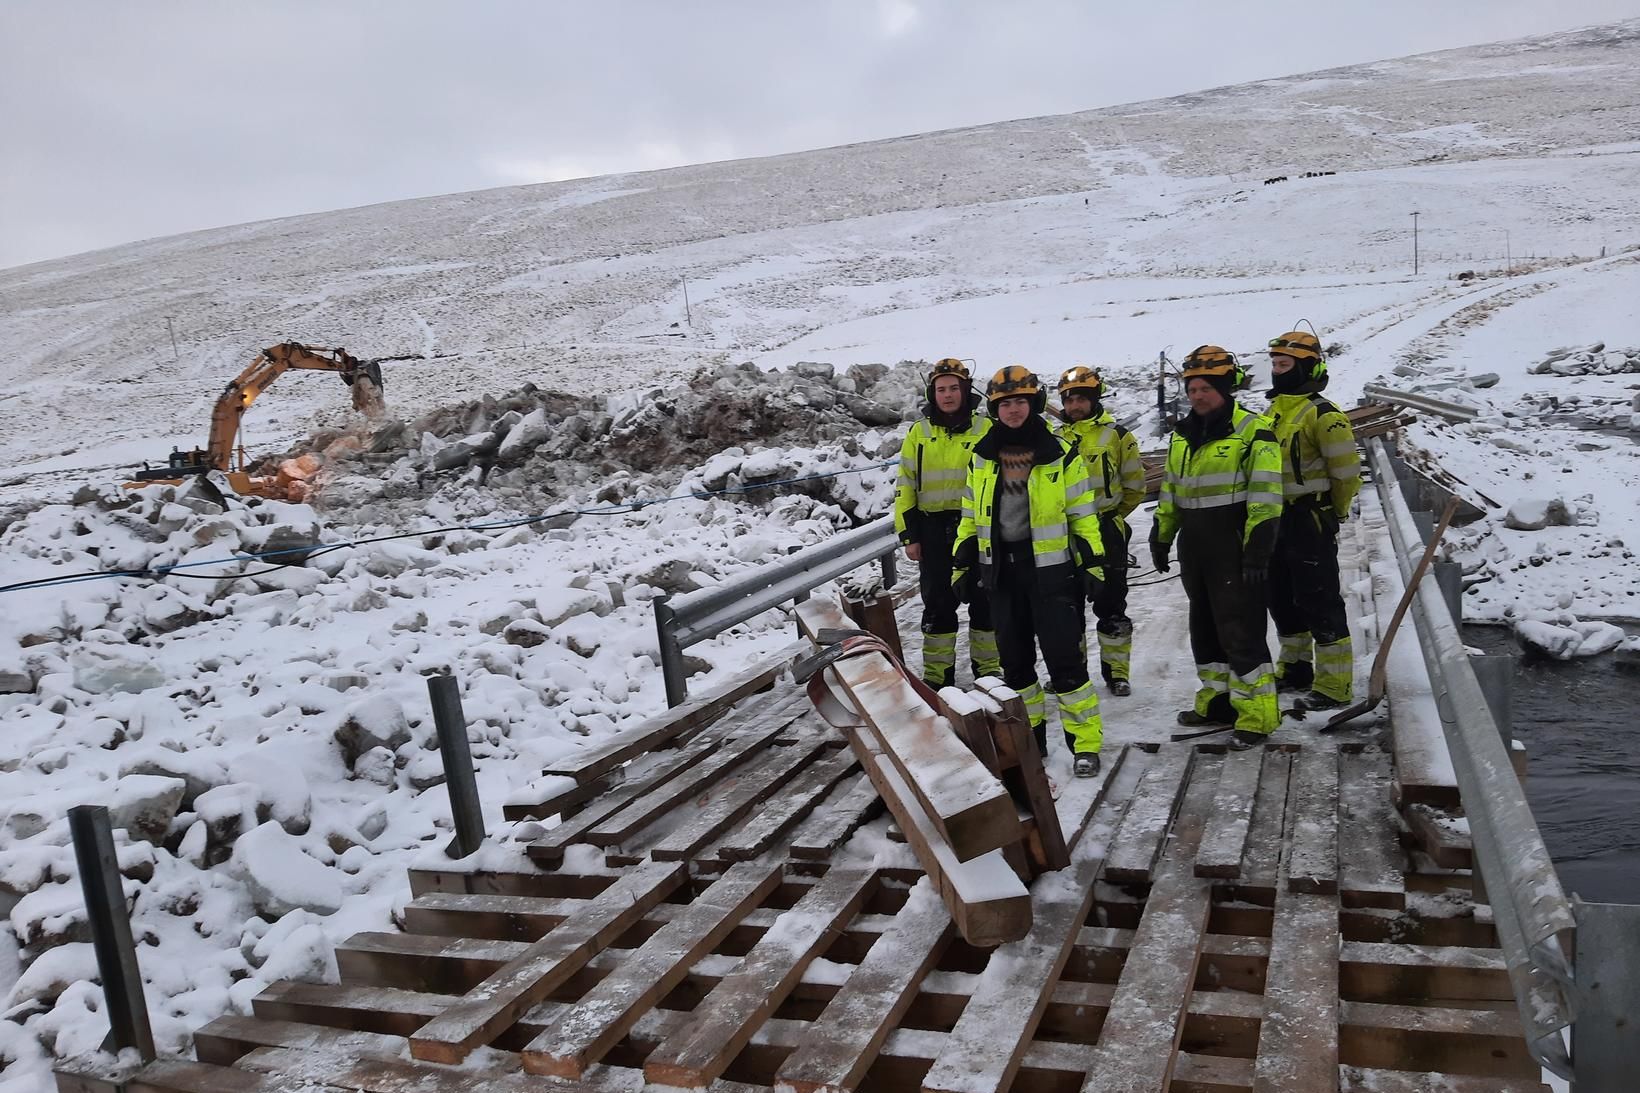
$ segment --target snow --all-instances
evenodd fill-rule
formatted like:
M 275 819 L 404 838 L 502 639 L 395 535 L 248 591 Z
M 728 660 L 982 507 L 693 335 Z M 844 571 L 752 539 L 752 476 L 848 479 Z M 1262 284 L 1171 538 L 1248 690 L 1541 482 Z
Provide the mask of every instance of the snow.
M 1485 515 L 1450 534 L 1469 619 L 1511 624 L 1589 656 L 1640 615 L 1636 378 L 1611 355 L 1640 343 L 1640 143 L 1612 139 L 1636 128 L 1634 23 L 1503 48 L 1456 51 L 1097 111 L 767 159 L 435 198 L 196 233 L 0 272 L 0 337 L 8 348 L 0 436 L 0 544 L 8 583 L 106 568 L 186 566 L 158 579 L 101 579 L 0 593 L 0 994 L 27 1008 L 0 1024 L 0 1091 L 44 1089 L 52 1060 L 95 1051 L 107 1026 L 82 956 L 84 914 L 63 812 L 72 803 L 159 802 L 141 832 L 115 833 L 161 1050 L 185 1054 L 189 1032 L 283 976 L 332 977 L 334 944 L 357 930 L 387 928 L 408 897 L 407 867 L 532 869 L 501 813 L 555 756 L 665 707 L 650 599 L 712 583 L 850 525 L 845 496 L 865 515 L 885 510 L 892 478 L 872 465 L 898 447 L 891 424 L 811 447 L 744 435 L 691 466 L 606 467 L 594 443 L 527 411 L 498 433 L 475 421 L 444 437 L 422 414 L 532 382 L 637 435 L 668 426 L 647 413 L 698 370 L 746 362 L 801 379 L 792 402 L 850 394 L 849 366 L 963 355 L 981 375 L 1018 360 L 1047 373 L 1083 360 L 1105 368 L 1114 410 L 1154 448 L 1156 359 L 1212 341 L 1244 354 L 1262 390 L 1266 338 L 1310 317 L 1331 349 L 1331 398 L 1350 404 L 1367 382 L 1429 391 L 1480 411 L 1464 426 L 1425 417 L 1407 431 L 1402 450 L 1455 476 Z M 225 509 L 149 486 L 132 509 L 68 499 L 84 483 L 107 499 L 136 464 L 200 442 L 215 394 L 264 345 L 289 337 L 386 358 L 386 399 L 429 464 L 461 442 L 507 454 L 562 440 L 561 462 L 584 462 L 584 484 L 560 505 L 602 511 L 532 526 L 476 473 L 395 464 L 379 473 L 400 508 L 229 502 Z M 1135 570 L 1134 697 L 1102 702 L 1107 745 L 1152 738 L 1194 691 L 1178 585 Z M 450 835 L 424 676 L 457 677 L 491 844 L 458 864 L 442 854 Z M 245 419 L 248 449 L 275 452 L 324 427 L 356 424 L 328 376 L 282 381 Z M 690 650 L 697 692 L 789 641 L 789 613 L 772 610 Z M 688 497 L 761 480 L 853 471 L 832 496 Z M 976 899 L 1018 891 L 999 854 L 957 868 Z M 270 573 L 241 553 L 315 542 L 361 542 Z M 845 848 L 849 860 L 908 865 L 878 821 Z M 1600 346 L 1598 368 L 1534 371 L 1556 351 Z M 1558 506 L 1568 521 L 1520 530 L 1505 515 Z M 1421 679 L 1415 646 L 1397 642 L 1396 678 Z M 1411 273 L 1411 210 L 1420 210 L 1421 269 Z M 602 852 L 574 847 L 573 868 L 603 871 Z M 1068 787 L 1068 761 L 1054 736 L 1049 768 Z M 394 543 L 362 540 L 422 528 L 430 533 Z M 181 360 L 173 360 L 164 316 L 174 315 Z

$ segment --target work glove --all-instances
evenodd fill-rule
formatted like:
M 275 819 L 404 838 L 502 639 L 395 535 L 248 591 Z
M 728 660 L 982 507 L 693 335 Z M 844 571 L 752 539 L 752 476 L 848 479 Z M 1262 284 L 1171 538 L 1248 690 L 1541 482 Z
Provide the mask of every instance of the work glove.
M 1251 592 L 1262 594 L 1265 587 L 1268 569 L 1279 529 L 1279 520 L 1268 518 L 1253 528 L 1243 549 L 1242 570 L 1243 583 Z
M 978 556 L 977 539 L 971 536 L 962 541 L 953 552 L 951 586 L 954 594 L 959 603 L 971 603 L 976 592 L 978 584 Z
M 1101 598 L 1105 587 L 1103 566 L 1095 566 L 1079 570 L 1083 593 L 1087 600 L 1096 602 Z
M 1162 542 L 1157 529 L 1153 524 L 1150 535 L 1149 542 L 1152 563 L 1157 572 L 1166 573 L 1170 571 L 1170 563 L 1169 559 L 1171 544 Z

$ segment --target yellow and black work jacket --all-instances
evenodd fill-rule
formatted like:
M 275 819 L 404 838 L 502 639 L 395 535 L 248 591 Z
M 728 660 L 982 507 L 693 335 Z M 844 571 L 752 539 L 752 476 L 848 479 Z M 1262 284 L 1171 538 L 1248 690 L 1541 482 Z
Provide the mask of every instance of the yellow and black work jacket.
M 1127 516 L 1143 501 L 1145 494 L 1144 475 L 1137 438 L 1131 431 L 1116 423 L 1108 410 L 1078 422 L 1061 422 L 1057 434 L 1069 444 L 1074 444 L 1087 466 L 1096 494 L 1096 508 L 1099 516 L 1118 518 L 1125 525 Z
M 1325 503 L 1340 521 L 1347 517 L 1360 485 L 1360 460 L 1352 427 L 1346 415 L 1317 392 L 1274 395 L 1268 415 L 1272 420 L 1274 433 L 1282 453 L 1283 493 L 1286 504 Z
M 973 448 L 991 429 L 991 419 L 974 413 L 963 430 L 956 430 L 935 424 L 925 416 L 912 425 L 902 445 L 896 488 L 894 515 L 896 533 L 903 543 L 919 543 L 918 515 L 941 513 L 959 515 Z
M 1283 508 L 1281 455 L 1270 421 L 1231 402 L 1228 413 L 1208 421 L 1193 413 L 1180 422 L 1171 437 L 1156 515 L 1156 534 L 1162 543 L 1172 543 L 1182 527 L 1198 522 L 1218 524 L 1231 515 L 1240 526 L 1242 545 L 1246 545 L 1257 526 L 1280 517 Z
M 1077 451 L 1044 428 L 1027 479 L 1032 557 L 1036 570 L 1076 566 L 1104 579 L 1101 561 L 1103 552 L 1095 503 L 1095 492 L 1085 464 Z M 976 446 L 962 500 L 962 510 L 953 556 L 963 558 L 967 541 L 974 541 L 983 586 L 994 588 L 994 564 L 1000 541 L 994 537 L 1001 469 L 998 454 L 998 434 L 991 433 Z

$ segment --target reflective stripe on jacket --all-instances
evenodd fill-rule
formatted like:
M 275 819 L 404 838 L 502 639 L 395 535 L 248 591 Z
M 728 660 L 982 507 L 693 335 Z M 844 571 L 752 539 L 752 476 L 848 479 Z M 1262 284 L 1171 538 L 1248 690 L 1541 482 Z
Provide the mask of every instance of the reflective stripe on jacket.
M 1288 504 L 1307 496 L 1325 494 L 1334 514 L 1341 520 L 1347 516 L 1360 484 L 1360 460 L 1353 431 L 1348 419 L 1336 406 L 1317 393 L 1277 395 L 1272 399 L 1269 414 L 1283 458 L 1283 493 Z
M 1027 480 L 1033 561 L 1037 569 L 1079 562 L 1074 538 L 1083 539 L 1093 558 L 1103 554 L 1093 487 L 1081 456 L 1056 439 L 1052 443 L 1061 449 L 1061 456 L 1046 460 L 1040 458 L 1032 465 Z M 964 542 L 971 538 L 977 541 L 977 554 L 983 573 L 995 564 L 993 534 L 1001 466 L 998 461 L 976 453 L 971 465 L 962 502 L 962 516 L 957 530 L 956 551 L 961 552 Z
M 1158 537 L 1165 543 L 1171 543 L 1178 533 L 1181 511 L 1213 509 L 1245 504 L 1246 512 L 1241 541 L 1245 545 L 1253 529 L 1267 520 L 1279 518 L 1283 506 L 1281 456 L 1270 421 L 1233 403 L 1229 417 L 1193 448 L 1184 430 L 1190 419 L 1176 428 L 1170 443 L 1156 516 Z
M 934 425 L 926 416 L 912 425 L 902 445 L 896 487 L 894 510 L 896 534 L 906 541 L 915 541 L 914 521 L 906 515 L 913 510 L 931 513 L 960 511 L 973 448 L 991 428 L 991 419 L 976 414 L 971 417 L 968 428 L 960 432 Z
M 1058 426 L 1059 435 L 1069 443 L 1073 443 L 1086 464 L 1097 495 L 1096 506 L 1100 514 L 1126 518 L 1143 500 L 1145 495 L 1144 476 L 1137 438 L 1131 431 L 1116 423 L 1108 410 L 1101 414 L 1076 423 L 1064 422 Z

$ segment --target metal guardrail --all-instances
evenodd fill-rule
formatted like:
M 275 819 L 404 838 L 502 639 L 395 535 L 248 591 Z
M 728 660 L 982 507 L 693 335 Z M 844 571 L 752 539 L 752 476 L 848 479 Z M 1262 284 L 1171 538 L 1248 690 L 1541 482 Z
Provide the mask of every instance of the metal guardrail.
M 1540 1064 L 1562 1077 L 1573 1078 L 1573 1063 L 1565 1048 L 1561 1030 L 1572 1024 L 1577 987 L 1571 950 L 1577 923 L 1510 760 L 1508 750 L 1469 659 L 1463 639 L 1438 580 L 1427 574 L 1417 588 L 1412 614 L 1435 695 L 1437 708 L 1470 828 L 1475 864 L 1486 889 L 1529 1049 Z M 1368 455 L 1403 578 L 1410 579 L 1414 559 L 1421 555 L 1419 527 L 1397 484 L 1396 468 L 1382 439 L 1368 441 Z M 1578 1090 L 1606 1088 L 1579 1084 Z
M 1479 411 L 1472 406 L 1446 401 L 1422 394 L 1402 391 L 1374 384 L 1363 385 L 1362 397 L 1365 401 L 1407 406 L 1460 422 L 1471 421 L 1479 415 Z
M 660 596 L 654 602 L 658 639 L 668 705 L 675 708 L 687 699 L 687 676 L 681 656 L 684 648 L 722 633 L 730 627 L 789 600 L 801 599 L 813 588 L 864 565 L 881 560 L 885 586 L 894 584 L 894 557 L 899 545 L 891 517 L 884 517 L 744 572 L 722 583 L 677 597 Z

